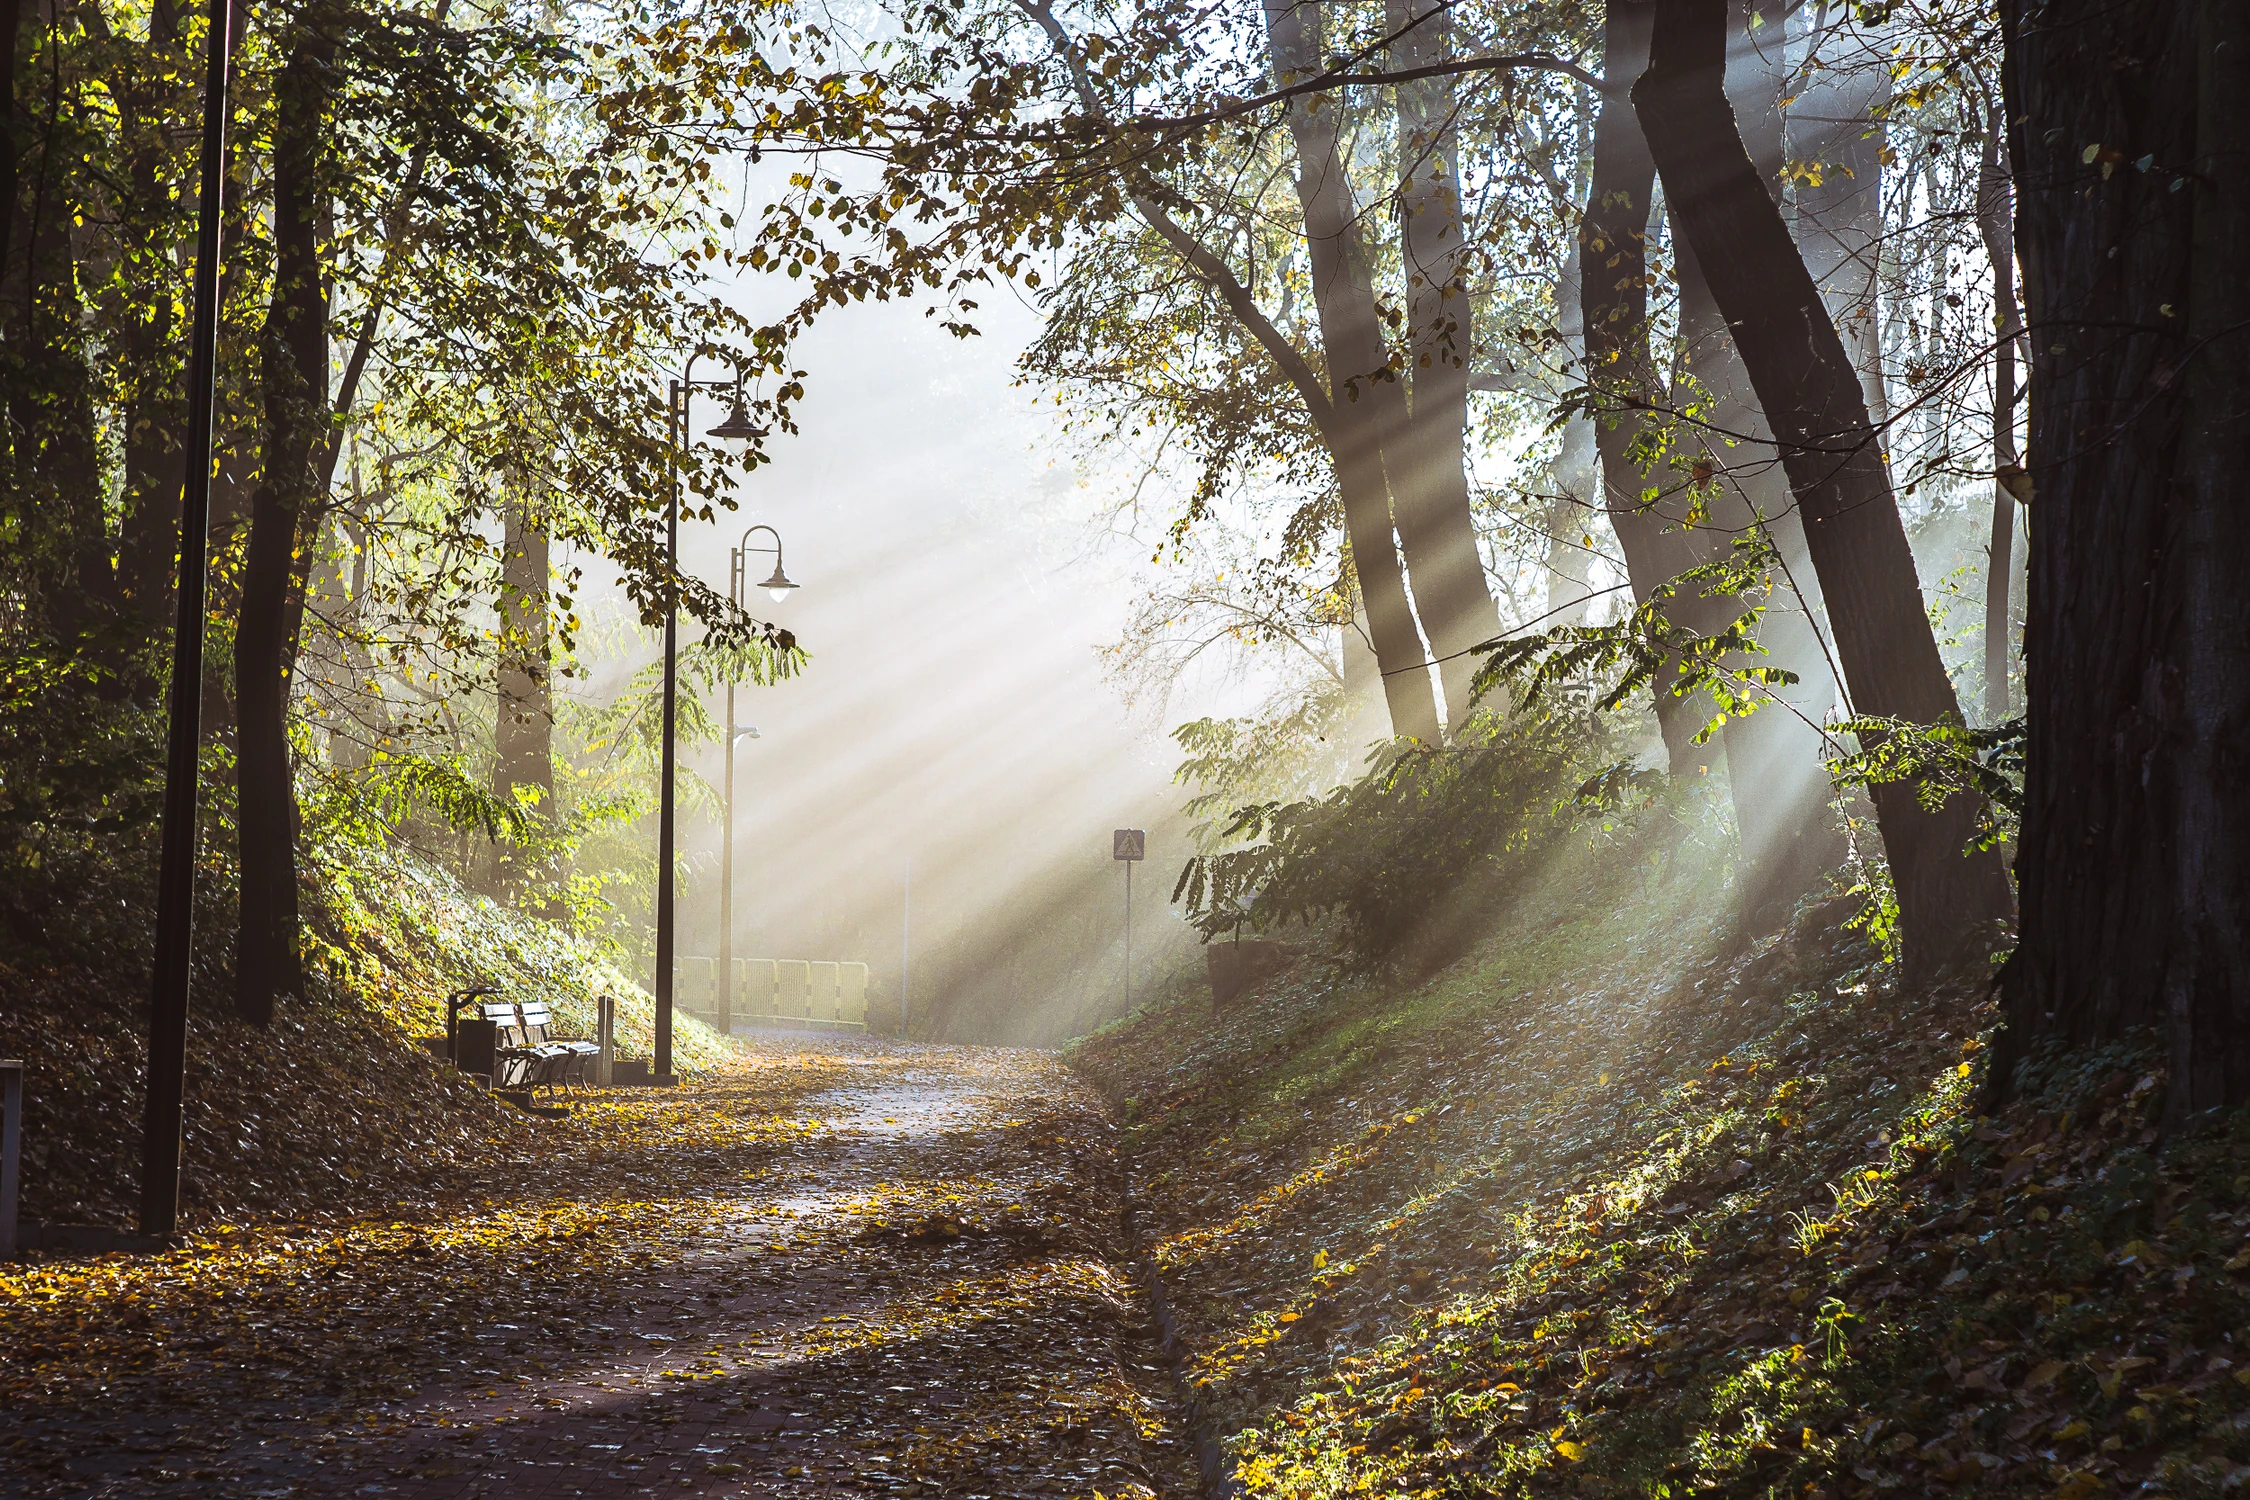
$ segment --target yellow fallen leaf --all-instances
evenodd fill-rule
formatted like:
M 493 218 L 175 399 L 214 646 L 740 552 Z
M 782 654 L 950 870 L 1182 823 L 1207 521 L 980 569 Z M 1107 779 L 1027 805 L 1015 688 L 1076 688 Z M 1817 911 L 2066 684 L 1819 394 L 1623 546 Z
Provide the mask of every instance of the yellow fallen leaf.
M 1328 1263 L 1328 1257 L 1324 1248 L 1316 1251 L 1313 1261 L 1315 1271 L 1325 1269 Z
M 1565 1459 L 1575 1463 L 1583 1460 L 1587 1451 L 1585 1444 L 1570 1441 L 1561 1441 L 1556 1444 L 1556 1452 Z
M 2026 1389 L 2039 1389 L 2053 1383 L 2067 1368 L 2067 1363 L 2060 1361 L 2046 1361 L 2034 1368 L 2026 1378 L 2024 1384 Z

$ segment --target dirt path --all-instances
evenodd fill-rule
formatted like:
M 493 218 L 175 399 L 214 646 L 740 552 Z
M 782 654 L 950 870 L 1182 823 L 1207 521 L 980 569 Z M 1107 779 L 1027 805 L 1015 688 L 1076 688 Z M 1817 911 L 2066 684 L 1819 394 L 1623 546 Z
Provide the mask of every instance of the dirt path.
M 844 1039 L 751 1041 L 743 1068 L 675 1092 L 651 1091 L 583 1109 L 557 1137 L 558 1157 L 489 1167 L 454 1200 L 332 1223 L 212 1234 L 170 1257 L 51 1263 L 0 1275 L 0 1494 L 12 1496 L 830 1496 L 1193 1496 L 1195 1474 L 1121 1228 L 1110 1124 L 1092 1090 L 1044 1053 L 917 1047 Z

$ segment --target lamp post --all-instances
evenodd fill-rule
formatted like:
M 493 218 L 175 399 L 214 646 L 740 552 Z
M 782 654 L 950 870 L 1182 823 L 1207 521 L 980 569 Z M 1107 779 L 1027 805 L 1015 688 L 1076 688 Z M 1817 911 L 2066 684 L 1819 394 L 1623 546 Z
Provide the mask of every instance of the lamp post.
M 733 882 L 734 830 L 734 751 L 738 738 L 759 738 L 756 728 L 737 731 L 735 724 L 735 679 L 730 671 L 726 688 L 726 736 L 724 752 L 721 920 L 717 1010 L 721 1034 L 731 1035 Z M 742 605 L 750 555 L 771 552 L 775 558 L 773 573 L 761 584 L 775 603 L 783 602 L 798 585 L 787 578 L 783 566 L 781 538 L 771 525 L 757 524 L 746 529 L 739 544 L 730 551 L 730 598 L 738 608 Z M 751 547 L 749 538 L 761 530 L 774 538 L 772 547 Z
M 696 388 L 733 391 L 734 401 L 728 417 L 706 435 L 729 441 L 750 441 L 765 435 L 749 421 L 742 403 L 739 373 L 734 381 L 697 381 L 691 376 L 700 351 L 690 356 L 680 378 L 670 381 L 667 402 L 670 478 L 667 518 L 659 845 L 656 924 L 656 1006 L 652 1083 L 667 1084 L 677 1081 L 672 1069 L 672 1027 L 676 902 L 674 887 L 676 813 L 677 608 L 678 596 L 677 524 L 680 507 L 680 462 L 686 439 L 689 403 Z
M 219 270 L 233 6 L 213 0 L 207 37 L 200 163 L 197 247 L 186 396 L 187 425 L 178 563 L 178 594 L 172 666 L 151 1004 L 139 1227 L 142 1236 L 167 1241 L 176 1228 L 182 1134 L 185 1050 L 190 994 L 200 734 Z

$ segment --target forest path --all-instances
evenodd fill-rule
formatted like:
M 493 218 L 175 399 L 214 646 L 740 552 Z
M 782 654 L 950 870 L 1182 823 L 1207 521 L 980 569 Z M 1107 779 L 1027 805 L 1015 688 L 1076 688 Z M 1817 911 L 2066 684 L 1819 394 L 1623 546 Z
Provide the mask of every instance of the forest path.
M 1093 1090 L 1048 1054 L 771 1035 L 744 1039 L 743 1066 L 671 1091 L 640 1091 L 579 1108 L 552 1157 L 489 1168 L 458 1200 L 331 1224 L 217 1235 L 171 1257 L 52 1264 L 0 1280 L 0 1342 L 32 1351 L 21 1380 L 0 1379 L 0 1494 L 31 1496 L 625 1496 L 1193 1496 L 1194 1468 L 1122 1232 L 1112 1128 Z

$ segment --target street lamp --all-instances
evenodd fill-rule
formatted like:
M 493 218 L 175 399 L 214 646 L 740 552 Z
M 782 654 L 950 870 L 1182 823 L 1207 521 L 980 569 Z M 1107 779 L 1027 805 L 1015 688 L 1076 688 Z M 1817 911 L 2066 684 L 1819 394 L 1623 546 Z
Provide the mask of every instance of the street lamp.
M 234 6 L 212 2 L 206 39 L 197 238 L 187 371 L 184 471 L 178 552 L 178 597 L 168 701 L 166 767 L 152 973 L 139 1228 L 145 1241 L 170 1241 L 176 1229 L 183 1123 L 185 1050 L 190 1001 L 204 631 L 207 594 L 209 511 L 228 88 Z
M 667 514 L 667 554 L 661 764 L 659 850 L 657 878 L 655 1035 L 652 1083 L 674 1083 L 672 1063 L 676 905 L 674 886 L 676 813 L 677 623 L 678 582 L 677 525 L 680 506 L 680 462 L 685 443 L 690 401 L 696 389 L 731 391 L 733 399 L 728 417 L 706 435 L 726 441 L 749 442 L 765 435 L 749 421 L 743 403 L 739 370 L 734 381 L 695 381 L 692 373 L 701 351 L 691 354 L 680 377 L 669 382 L 667 403 L 670 480 Z
M 718 1020 L 722 1034 L 731 1035 L 734 820 L 734 747 L 739 738 L 759 738 L 756 728 L 737 731 L 735 724 L 735 681 L 730 671 L 726 689 L 726 737 L 723 774 L 722 901 L 720 932 Z M 772 575 L 761 585 L 775 602 L 783 602 L 798 585 L 787 578 L 782 563 L 782 540 L 771 526 L 760 524 L 746 528 L 739 544 L 730 551 L 730 597 L 739 609 L 749 573 L 748 556 L 770 552 L 776 557 Z M 774 538 L 772 547 L 752 547 L 750 538 L 761 530 Z

